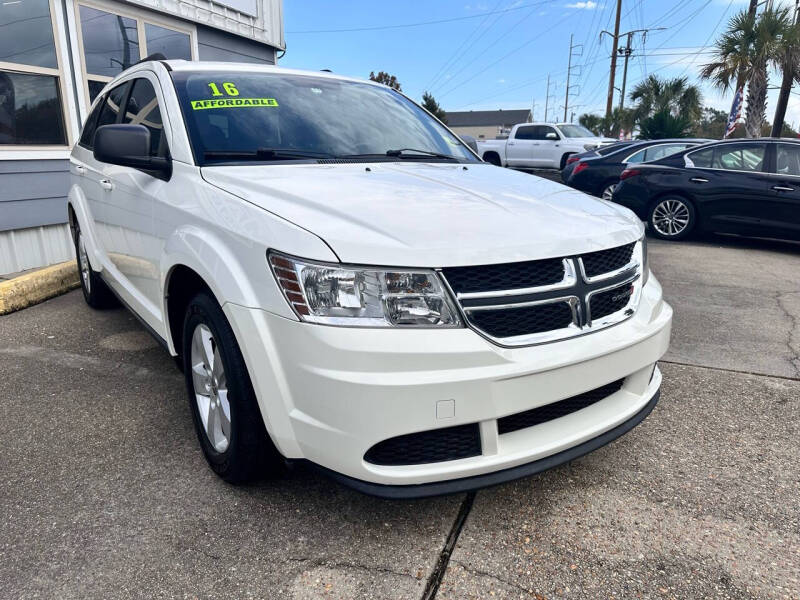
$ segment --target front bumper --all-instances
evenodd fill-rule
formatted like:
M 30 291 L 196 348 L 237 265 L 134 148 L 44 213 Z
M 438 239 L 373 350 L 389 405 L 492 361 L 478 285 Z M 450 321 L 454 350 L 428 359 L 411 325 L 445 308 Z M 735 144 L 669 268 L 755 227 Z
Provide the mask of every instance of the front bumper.
M 542 470 L 589 451 L 623 433 L 645 417 L 657 399 L 661 376 L 655 365 L 669 345 L 672 310 L 663 300 L 660 285 L 652 275 L 643 289 L 639 308 L 631 318 L 610 328 L 581 337 L 525 348 L 500 348 L 468 329 L 436 330 L 392 330 L 327 327 L 285 319 L 262 310 L 227 304 L 223 307 L 239 340 L 269 433 L 280 452 L 287 458 L 308 460 L 342 476 L 345 481 L 372 493 L 399 497 L 437 494 L 495 483 Z M 363 460 L 367 450 L 380 441 L 411 433 L 472 423 L 479 423 L 482 455 L 444 462 L 398 466 L 376 465 Z M 497 419 L 589 391 L 624 378 L 622 388 L 596 403 L 557 419 L 502 435 L 498 433 Z

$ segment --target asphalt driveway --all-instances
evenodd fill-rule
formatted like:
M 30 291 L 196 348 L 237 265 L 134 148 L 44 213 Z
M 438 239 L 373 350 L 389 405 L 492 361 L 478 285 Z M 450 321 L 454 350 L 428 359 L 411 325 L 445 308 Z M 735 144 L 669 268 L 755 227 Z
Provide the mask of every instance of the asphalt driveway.
M 350 491 L 304 468 L 295 469 L 284 479 L 236 489 L 223 483 L 206 467 L 195 438 L 181 376 L 170 359 L 125 310 L 91 311 L 77 291 L 0 319 L 0 453 L 0 596 L 11 598 L 214 597 L 237 598 L 585 598 L 800 598 L 800 246 L 716 238 L 683 244 L 651 243 L 651 264 L 675 310 L 673 344 L 663 365 L 664 383 L 661 402 L 645 422 L 613 444 L 561 468 L 476 494 L 407 502 L 378 500 Z

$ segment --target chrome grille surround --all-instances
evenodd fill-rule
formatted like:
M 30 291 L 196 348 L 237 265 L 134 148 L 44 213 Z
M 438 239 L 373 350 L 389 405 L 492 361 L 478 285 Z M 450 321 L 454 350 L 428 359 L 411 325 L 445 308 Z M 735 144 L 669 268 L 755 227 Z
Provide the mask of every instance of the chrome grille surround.
M 461 293 L 451 287 L 446 276 L 446 269 L 438 269 L 446 286 L 455 299 L 465 323 L 483 337 L 502 347 L 520 347 L 549 343 L 588 334 L 623 322 L 633 315 L 640 301 L 643 278 L 644 253 L 643 240 L 638 240 L 635 244 L 629 263 L 618 269 L 590 277 L 586 275 L 581 255 L 563 258 L 564 276 L 559 283 L 534 287 Z M 504 310 L 550 304 L 567 302 L 573 315 L 572 321 L 568 326 L 541 332 L 499 337 L 482 329 L 470 316 L 485 310 Z M 629 294 L 628 301 L 620 309 L 596 319 L 592 318 L 591 310 L 592 296 L 619 288 L 620 295 Z M 614 295 L 614 299 L 618 302 L 625 299 Z

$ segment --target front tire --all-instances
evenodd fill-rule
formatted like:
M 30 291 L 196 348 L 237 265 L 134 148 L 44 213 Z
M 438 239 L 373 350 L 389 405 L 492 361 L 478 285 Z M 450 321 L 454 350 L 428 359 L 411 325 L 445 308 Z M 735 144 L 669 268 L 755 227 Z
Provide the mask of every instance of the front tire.
M 696 225 L 696 212 L 691 202 L 681 196 L 667 196 L 657 200 L 650 210 L 648 220 L 650 231 L 657 238 L 668 240 L 679 240 L 688 237 Z
M 118 306 L 119 302 L 103 280 L 93 269 L 89 260 L 84 238 L 80 226 L 76 219 L 74 227 L 74 238 L 77 264 L 82 292 L 86 303 L 93 308 L 102 309 Z
M 194 296 L 188 304 L 183 327 L 182 353 L 187 390 L 196 433 L 207 462 L 217 475 L 231 484 L 244 483 L 259 478 L 269 470 L 276 470 L 282 463 L 281 458 L 268 436 L 244 360 L 232 329 L 217 301 L 205 291 Z

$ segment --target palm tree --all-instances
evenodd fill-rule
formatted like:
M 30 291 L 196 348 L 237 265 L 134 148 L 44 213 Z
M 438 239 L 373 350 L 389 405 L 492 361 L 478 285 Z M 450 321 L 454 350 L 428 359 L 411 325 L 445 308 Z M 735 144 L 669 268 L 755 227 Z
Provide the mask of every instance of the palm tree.
M 730 89 L 740 73 L 744 73 L 745 79 L 748 83 L 745 128 L 749 137 L 759 137 L 763 125 L 766 121 L 766 115 L 768 76 L 767 71 L 768 63 L 775 61 L 779 54 L 780 40 L 789 32 L 787 26 L 791 24 L 788 10 L 784 8 L 770 8 L 757 15 L 746 12 L 740 12 L 729 21 L 728 28 L 715 43 L 715 58 L 711 63 L 704 65 L 701 76 L 712 81 L 715 86 L 726 91 Z
M 684 77 L 671 79 L 662 79 L 655 75 L 651 75 L 635 86 L 629 96 L 636 104 L 633 110 L 636 121 L 640 121 L 664 111 L 675 117 L 682 116 L 691 120 L 696 120 L 700 118 L 702 109 L 702 95 L 697 87 L 688 83 L 688 79 Z
M 772 137 L 780 137 L 782 131 L 791 88 L 795 82 L 800 83 L 800 3 L 795 7 L 794 22 L 789 24 L 787 31 L 780 41 L 780 49 L 777 67 L 782 71 L 782 81 L 776 107 L 771 134 Z
M 581 115 L 578 120 L 580 124 L 596 134 L 602 133 L 603 127 L 603 118 L 598 115 L 587 113 Z

